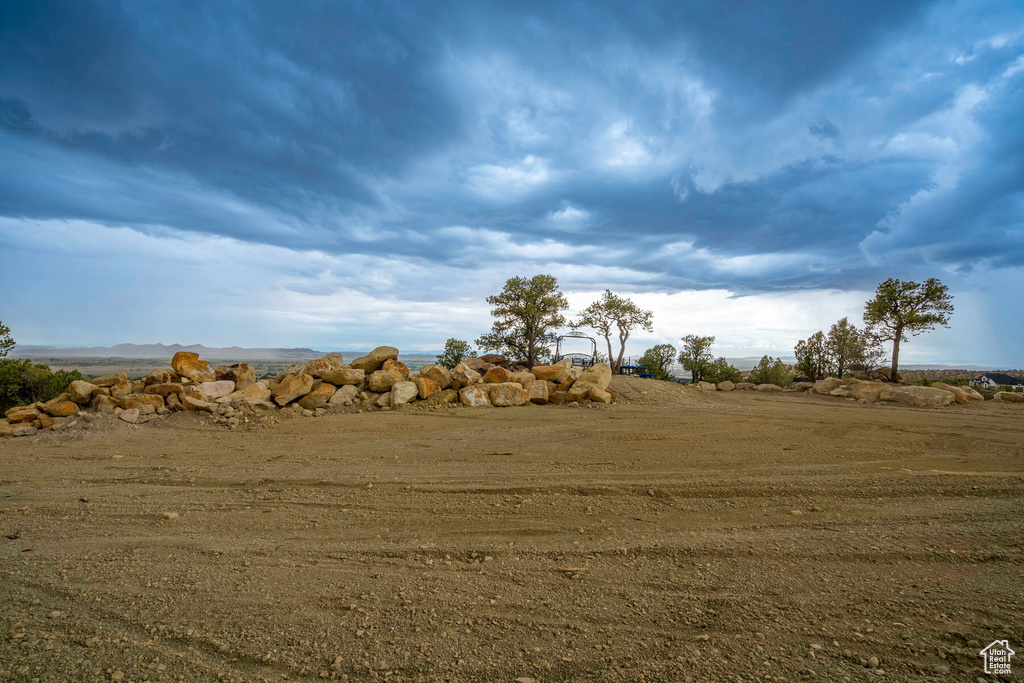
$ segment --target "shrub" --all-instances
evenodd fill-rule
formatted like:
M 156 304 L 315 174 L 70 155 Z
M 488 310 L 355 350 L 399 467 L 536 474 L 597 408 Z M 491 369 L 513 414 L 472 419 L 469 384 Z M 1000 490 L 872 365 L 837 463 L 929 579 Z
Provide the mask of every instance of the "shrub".
M 716 360 L 711 362 L 707 367 L 705 371 L 705 381 L 717 384 L 726 381 L 730 381 L 736 383 L 742 381 L 742 373 L 736 368 L 727 362 L 724 357 L 720 357 Z
M 780 358 L 772 358 L 771 356 L 765 355 L 750 373 L 749 381 L 758 384 L 775 384 L 781 387 L 785 387 L 791 384 L 796 375 L 790 371 L 788 367 L 782 362 Z
M 60 395 L 71 381 L 84 379 L 78 370 L 67 371 L 63 370 L 51 371 L 49 367 L 42 364 L 33 364 L 31 360 L 0 359 L 0 411 L 21 405 L 29 405 L 38 401 L 47 401 Z

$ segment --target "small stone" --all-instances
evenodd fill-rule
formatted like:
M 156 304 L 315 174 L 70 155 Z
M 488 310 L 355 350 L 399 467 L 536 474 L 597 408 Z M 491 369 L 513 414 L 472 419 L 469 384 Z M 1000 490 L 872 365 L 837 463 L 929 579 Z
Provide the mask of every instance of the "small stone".
M 180 515 L 176 512 L 164 512 L 161 517 L 165 520 L 170 520 L 177 519 Z
M 867 664 L 868 668 L 875 669 L 879 668 L 879 660 L 876 656 L 872 656 L 867 660 Z
M 140 410 L 136 408 L 131 408 L 133 409 L 123 410 L 118 414 L 118 418 L 128 423 L 136 423 L 140 415 Z
M 948 665 L 944 664 L 936 664 L 932 667 L 935 673 L 944 675 L 950 673 L 951 669 Z
M 696 641 L 705 642 L 709 640 L 710 636 L 706 634 L 702 634 L 697 636 L 693 639 Z

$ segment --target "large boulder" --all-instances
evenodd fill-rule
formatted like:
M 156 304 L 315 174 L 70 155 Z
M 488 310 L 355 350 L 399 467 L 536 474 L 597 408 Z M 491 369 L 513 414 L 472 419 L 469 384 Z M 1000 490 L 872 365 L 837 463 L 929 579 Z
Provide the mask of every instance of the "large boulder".
M 760 392 L 779 392 L 783 391 L 783 388 L 775 384 L 765 383 L 756 385 L 756 390 Z
M 419 399 L 426 399 L 438 392 L 441 391 L 440 385 L 431 378 L 422 376 L 417 376 L 410 378 L 417 388 Z
M 544 381 L 536 380 L 534 382 L 524 385 L 528 395 L 529 399 L 532 403 L 540 405 L 547 404 L 549 400 L 548 383 Z
M 274 400 L 279 406 L 283 406 L 307 394 L 313 389 L 314 379 L 311 375 L 304 374 L 284 378 L 272 391 L 272 395 Z
M 181 377 L 171 368 L 153 369 L 143 380 L 146 386 L 157 384 L 172 383 L 181 383 Z
M 795 392 L 800 393 L 812 390 L 814 387 L 814 382 L 807 381 L 805 382 L 796 382 L 792 385 Z
M 526 389 L 520 384 L 511 382 L 506 382 L 502 383 L 487 383 L 488 397 L 492 406 L 499 407 L 509 407 L 526 405 L 529 401 L 529 395 Z
M 951 393 L 930 387 L 918 386 L 895 386 L 888 383 L 880 392 L 879 399 L 883 401 L 893 401 L 908 405 L 923 407 L 941 407 L 952 403 L 954 399 Z
M 359 388 L 355 385 L 348 384 L 341 386 L 329 400 L 328 404 L 332 406 L 350 406 L 355 402 L 359 394 Z
M 343 356 L 339 353 L 331 353 L 319 358 L 303 361 L 292 365 L 285 369 L 283 375 L 293 375 L 308 374 L 316 378 L 322 378 L 323 373 L 328 372 L 343 366 Z
M 76 402 L 70 400 L 66 393 L 42 404 L 42 410 L 49 415 L 55 417 L 67 417 L 72 415 L 76 415 L 79 411 L 80 407 Z
M 819 380 L 814 383 L 813 391 L 817 394 L 822 395 L 830 395 L 832 391 L 844 385 L 841 379 L 830 377 L 823 379 Z
M 885 383 L 878 381 L 860 381 L 854 380 L 847 388 L 848 396 L 863 401 L 872 402 L 876 402 L 880 400 L 881 393 L 885 387 Z
M 164 383 L 160 384 L 152 384 L 145 387 L 144 394 L 155 394 L 161 396 L 166 397 L 172 394 L 181 394 L 183 391 L 183 385 L 179 383 Z
M 235 390 L 242 390 L 256 382 L 255 370 L 250 364 L 243 363 L 224 366 L 220 366 L 215 369 L 215 374 L 218 381 L 229 381 L 233 382 L 235 386 Z
M 1020 403 L 1024 402 L 1024 393 L 1022 393 L 1011 391 L 1002 391 L 994 393 L 994 400 L 1009 402 Z
M 878 381 L 888 382 L 892 381 L 892 372 L 891 368 L 885 367 L 874 370 L 870 375 L 871 379 Z
M 397 348 L 386 346 L 382 346 L 376 348 L 367 355 L 357 358 L 350 363 L 351 368 L 360 369 L 369 374 L 380 369 L 387 360 L 397 360 L 399 353 Z
M 590 400 L 599 403 L 610 404 L 612 401 L 612 395 L 609 391 L 595 387 L 590 387 L 588 394 Z
M 337 391 L 337 387 L 327 382 L 321 382 L 314 387 L 312 391 L 301 398 L 297 400 L 298 405 L 304 409 L 311 410 L 315 410 L 319 408 L 325 407 Z
M 507 369 L 509 365 L 509 363 L 506 356 L 499 354 L 485 354 L 479 357 L 484 362 Z
M 539 381 L 530 371 L 513 371 L 511 375 L 510 381 L 518 383 L 525 387 L 532 383 Z
M 480 357 L 466 359 L 464 362 L 466 366 L 482 375 L 495 366 L 495 364 L 491 363 Z
M 426 400 L 426 405 L 431 406 L 436 406 L 459 403 L 460 398 L 458 392 L 452 389 L 445 389 L 433 395 Z
M 131 394 L 134 393 L 134 386 L 132 382 L 126 380 L 120 381 L 108 388 L 110 391 L 110 396 L 116 399 L 119 399 Z
M 756 389 L 757 385 L 755 383 L 743 381 L 736 383 L 735 390 L 752 390 Z
M 374 371 L 370 374 L 368 380 L 368 386 L 371 391 L 379 393 L 384 393 L 389 392 L 396 382 L 405 381 L 408 375 L 408 371 L 402 372 L 402 369 L 394 365 Z
M 122 381 L 127 381 L 127 374 L 123 372 L 116 373 L 98 377 L 89 381 L 97 387 L 110 387 Z
M 180 375 L 198 383 L 216 381 L 216 375 L 210 363 L 206 361 L 200 360 L 197 353 L 181 351 L 172 356 L 172 367 L 174 371 Z
M 86 405 L 90 403 L 97 388 L 97 386 L 89 382 L 79 380 L 75 380 L 70 383 L 67 388 L 67 392 L 69 399 L 81 405 Z
M 404 381 L 409 379 L 410 375 L 409 369 L 405 363 L 395 360 L 388 359 L 384 362 L 381 369 L 386 372 L 393 371 L 399 373 Z
M 941 382 L 935 382 L 930 385 L 934 388 L 949 392 L 953 395 L 954 401 L 960 404 L 965 404 L 970 402 L 973 398 L 969 394 L 960 387 Z
M 346 366 L 340 367 L 322 372 L 320 376 L 322 380 L 336 386 L 357 386 L 363 383 L 365 376 L 364 370 Z
M 419 389 L 416 383 L 408 380 L 402 380 L 394 384 L 391 389 L 391 405 L 394 406 L 402 405 L 410 402 L 417 398 L 419 394 Z
M 711 392 L 712 391 L 717 391 L 717 387 L 715 384 L 705 381 L 701 380 L 691 385 L 699 390 Z
M 232 406 L 238 407 L 245 404 L 251 405 L 264 404 L 272 400 L 272 392 L 266 382 L 260 381 L 237 390 L 227 396 Z
M 124 410 L 138 410 L 140 414 L 147 415 L 155 413 L 157 409 L 164 406 L 165 402 L 163 397 L 155 394 L 134 394 L 120 399 L 118 406 Z
M 482 377 L 482 381 L 485 383 L 497 384 L 498 383 L 506 383 L 510 381 L 512 374 L 507 368 L 496 366 L 487 371 Z
M 227 380 L 219 380 L 221 381 L 202 382 L 191 388 L 189 393 L 205 401 L 214 401 L 219 398 L 227 396 L 237 390 L 234 382 Z
M 490 406 L 488 391 L 487 387 L 481 383 L 474 383 L 459 390 L 459 394 L 460 400 L 464 405 L 472 407 L 479 407 Z
M 565 366 L 558 363 L 554 365 L 542 365 L 534 366 L 530 371 L 537 380 L 550 381 L 561 384 L 568 383 L 571 377 L 570 369 Z
M 720 382 L 716 385 L 718 391 L 728 392 L 735 390 L 735 383 L 727 380 Z
M 584 385 L 588 387 L 595 387 L 603 390 L 607 389 L 612 377 L 611 366 L 607 363 L 601 362 L 583 370 L 576 381 L 574 385 Z
M 114 411 L 114 409 L 119 407 L 119 400 L 104 394 L 97 394 L 94 398 L 90 405 L 91 410 L 104 414 L 110 413 Z
M 442 366 L 434 364 L 430 364 L 420 368 L 419 375 L 432 380 L 437 383 L 442 390 L 450 387 L 452 383 L 452 373 L 446 368 Z
M 468 366 L 466 361 L 458 364 L 452 373 L 453 388 L 460 390 L 465 387 L 472 385 L 480 381 L 482 375 Z
M 201 399 L 187 394 L 182 396 L 182 407 L 188 411 L 198 411 L 213 412 L 217 409 L 218 404 L 210 402 L 204 401 Z

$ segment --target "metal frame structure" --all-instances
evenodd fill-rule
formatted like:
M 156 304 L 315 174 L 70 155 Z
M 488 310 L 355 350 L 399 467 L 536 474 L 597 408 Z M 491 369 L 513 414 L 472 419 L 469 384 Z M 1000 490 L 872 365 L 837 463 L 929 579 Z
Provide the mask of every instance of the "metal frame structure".
M 556 342 L 556 348 L 554 360 L 556 363 L 567 358 L 571 359 L 573 366 L 587 368 L 595 365 L 597 354 L 597 343 L 594 338 L 579 332 L 572 332 L 567 334 L 559 336 Z M 564 339 L 585 339 L 590 341 L 592 346 L 592 353 L 588 355 L 584 353 L 561 353 L 561 344 Z

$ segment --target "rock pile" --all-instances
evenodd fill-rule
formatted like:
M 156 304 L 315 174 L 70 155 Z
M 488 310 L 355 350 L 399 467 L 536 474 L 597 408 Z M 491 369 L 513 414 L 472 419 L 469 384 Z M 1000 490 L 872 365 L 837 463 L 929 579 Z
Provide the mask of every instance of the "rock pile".
M 797 391 L 812 391 L 817 394 L 849 398 L 867 402 L 892 402 L 921 407 L 940 407 L 955 403 L 964 404 L 973 401 L 984 401 L 983 396 L 972 388 L 951 385 L 938 382 L 929 387 L 912 385 L 900 385 L 878 380 L 862 380 L 854 378 L 839 379 L 831 377 L 812 383 L 801 383 L 794 387 Z
M 571 366 L 571 361 L 528 369 L 521 366 L 509 367 L 505 357 L 493 354 L 465 361 L 451 371 L 439 365 L 425 365 L 415 376 L 398 358 L 398 348 L 382 346 L 346 365 L 341 354 L 336 353 L 290 366 L 281 375 L 269 380 L 256 380 L 254 368 L 246 363 L 215 367 L 192 352 L 175 353 L 170 368 L 155 369 L 142 379 L 131 381 L 123 372 L 86 381 L 73 381 L 64 393 L 50 401 L 8 410 L 0 424 L 0 436 L 28 436 L 42 429 L 59 427 L 69 418 L 82 412 L 112 414 L 129 423 L 141 422 L 177 411 L 205 411 L 220 423 L 233 427 L 248 416 L 263 412 L 288 409 L 307 415 L 323 414 L 330 409 L 357 405 L 360 409 L 386 409 L 421 401 L 434 405 L 451 404 L 504 407 L 589 401 L 608 404 L 613 400 L 608 390 L 611 368 L 604 362 L 583 370 Z

